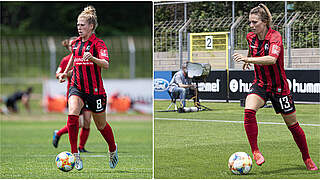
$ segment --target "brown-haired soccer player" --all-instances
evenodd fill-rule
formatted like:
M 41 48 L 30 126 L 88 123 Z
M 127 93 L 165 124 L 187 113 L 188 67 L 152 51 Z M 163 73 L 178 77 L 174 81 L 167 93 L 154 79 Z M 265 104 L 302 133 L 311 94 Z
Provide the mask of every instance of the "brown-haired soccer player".
M 72 42 L 72 55 L 66 69 L 63 74 L 59 76 L 59 81 L 64 82 L 70 67 L 73 63 L 73 70 L 69 92 L 68 105 L 69 110 L 67 123 L 69 136 L 69 140 L 71 145 L 71 152 L 76 156 L 75 168 L 80 171 L 83 167 L 83 166 L 80 154 L 77 149 L 77 142 L 79 127 L 78 121 L 80 112 L 84 106 L 92 112 L 92 115 L 97 128 L 105 139 L 109 147 L 110 156 L 109 163 L 110 168 L 115 168 L 118 162 L 117 147 L 111 127 L 106 121 L 106 102 L 107 104 L 106 94 L 101 75 L 101 68 L 108 69 L 109 67 L 109 60 L 107 48 L 105 44 L 101 39 L 97 38 L 94 32 L 98 24 L 97 22 L 96 9 L 92 6 L 87 6 L 78 17 L 77 26 L 79 37 Z
M 289 88 L 284 68 L 284 53 L 282 39 L 280 33 L 272 29 L 272 17 L 266 5 L 260 4 L 249 12 L 249 21 L 252 32 L 247 34 L 247 39 L 249 47 L 248 57 L 237 53 L 234 54 L 234 60 L 238 62 L 244 62 L 243 69 L 249 68 L 249 64 L 254 64 L 254 68 L 255 78 L 246 99 L 244 117 L 244 126 L 252 151 L 255 160 L 257 165 L 261 165 L 265 162 L 264 158 L 259 149 L 257 143 L 258 129 L 256 119 L 256 112 L 262 107 L 263 107 L 267 100 L 270 99 L 276 112 L 281 114 L 285 122 L 302 154 L 302 158 L 308 170 L 319 170 L 309 156 L 308 148 L 305 135 L 297 120 L 295 106 Z

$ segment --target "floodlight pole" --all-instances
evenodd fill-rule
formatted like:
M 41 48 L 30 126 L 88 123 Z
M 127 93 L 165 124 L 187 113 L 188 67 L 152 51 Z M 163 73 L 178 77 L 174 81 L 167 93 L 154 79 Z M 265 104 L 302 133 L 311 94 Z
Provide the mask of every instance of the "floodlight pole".
M 287 22 L 287 1 L 285 1 L 285 25 Z
M 233 35 L 234 37 L 234 32 L 231 31 L 233 30 L 231 27 L 230 39 L 229 37 L 230 41 L 229 42 L 230 46 L 227 47 L 230 47 L 229 62 L 229 67 L 232 67 L 233 69 L 234 65 L 233 61 L 230 60 L 231 55 L 233 54 L 233 49 L 235 48 L 231 48 L 234 46 L 234 39 Z M 235 13 L 235 3 L 236 2 L 232 1 L 232 25 L 234 25 Z
M 134 79 L 135 77 L 135 51 L 136 51 L 133 37 L 129 36 L 128 39 L 128 43 L 130 55 L 129 54 L 130 73 L 130 79 Z
M 287 36 L 286 34 L 287 40 L 287 49 L 288 63 L 287 67 L 290 68 L 292 67 L 292 63 L 291 50 L 291 26 L 298 16 L 299 16 L 300 12 L 297 12 L 291 20 L 285 25 L 286 27 L 286 32 Z
M 187 20 L 187 3 L 184 3 L 184 22 L 188 21 Z
M 235 34 L 235 30 L 238 26 L 243 18 L 243 16 L 241 16 L 237 18 L 236 22 L 233 23 L 230 30 L 230 48 L 229 63 L 230 61 L 229 65 L 231 69 L 232 68 L 234 67 L 234 61 L 230 60 L 233 59 L 230 57 L 234 54 L 235 44 L 235 36 L 234 38 Z
M 56 62 L 56 49 L 55 42 L 53 38 L 54 37 L 49 37 L 47 40 L 48 45 L 50 53 L 50 77 L 54 77 L 55 76 Z
M 236 2 L 232 1 L 232 24 L 234 24 L 235 14 L 235 3 Z
M 180 64 L 180 68 L 182 68 L 183 58 L 183 44 L 182 40 L 183 42 L 183 37 L 182 32 L 187 28 L 191 21 L 191 17 L 182 27 L 181 29 L 180 27 L 179 34 L 179 56 Z
M 287 1 L 285 1 L 285 21 L 284 23 L 286 26 L 287 22 Z M 285 35 L 285 39 L 287 42 L 287 35 L 288 35 L 286 31 L 288 30 L 285 28 L 284 27 Z M 288 42 L 285 43 L 288 45 Z

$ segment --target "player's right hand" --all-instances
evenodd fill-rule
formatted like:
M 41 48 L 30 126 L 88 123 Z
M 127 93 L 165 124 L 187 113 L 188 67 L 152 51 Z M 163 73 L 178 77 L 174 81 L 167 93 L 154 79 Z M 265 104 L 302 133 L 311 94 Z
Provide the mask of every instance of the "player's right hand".
M 59 77 L 59 82 L 61 83 L 65 82 L 65 79 L 63 78 L 67 77 L 67 73 L 61 73 Z

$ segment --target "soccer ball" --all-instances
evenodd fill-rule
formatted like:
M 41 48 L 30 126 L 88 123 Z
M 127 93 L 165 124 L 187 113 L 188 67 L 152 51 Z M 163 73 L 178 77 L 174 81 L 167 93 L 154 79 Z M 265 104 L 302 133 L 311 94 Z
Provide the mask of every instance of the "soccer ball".
M 74 168 L 75 162 L 75 158 L 73 154 L 69 152 L 65 151 L 66 152 L 62 152 L 58 154 L 55 161 L 56 161 L 57 168 L 61 170 L 62 171 L 66 172 L 70 171 Z
M 241 175 L 249 173 L 252 167 L 252 160 L 250 156 L 247 153 L 243 152 L 237 152 L 233 154 L 232 154 L 230 158 L 229 157 L 228 166 L 229 168 L 233 174 Z

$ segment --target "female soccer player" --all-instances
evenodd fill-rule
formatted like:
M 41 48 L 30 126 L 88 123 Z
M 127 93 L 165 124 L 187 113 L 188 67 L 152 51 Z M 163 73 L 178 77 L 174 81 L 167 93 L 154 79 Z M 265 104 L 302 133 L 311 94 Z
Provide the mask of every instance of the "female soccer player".
M 87 109 L 83 108 L 80 114 L 79 119 L 79 127 L 83 129 L 81 130 L 80 135 L 80 141 L 78 149 L 81 152 L 89 152 L 84 148 L 89 135 L 90 129 L 91 116 L 91 112 L 86 110 Z M 68 129 L 67 124 L 66 126 L 62 128 L 59 130 L 55 130 L 54 132 L 53 139 L 52 143 L 55 148 L 57 148 L 61 136 L 64 134 L 68 133 Z M 72 53 L 68 54 L 70 55 L 64 57 L 60 63 L 60 64 L 56 72 L 56 78 L 60 78 L 58 77 L 64 72 L 72 54 Z M 72 41 L 76 39 L 76 37 L 72 37 L 70 38 L 62 41 L 62 45 L 68 50 L 72 52 L 71 45 Z M 68 84 L 67 89 L 67 97 L 68 97 L 71 80 L 72 70 L 67 73 Z
M 96 37 L 94 32 L 98 24 L 97 22 L 96 9 L 92 6 L 87 6 L 78 17 L 77 26 L 79 37 L 72 42 L 72 54 L 64 73 L 59 76 L 59 81 L 64 82 L 70 67 L 73 63 L 73 69 L 68 100 L 69 110 L 67 123 L 69 136 L 69 140 L 71 145 L 71 152 L 76 156 L 75 169 L 80 170 L 84 167 L 77 148 L 77 142 L 79 126 L 78 119 L 81 110 L 84 106 L 91 111 L 95 123 L 98 129 L 106 141 L 109 147 L 110 156 L 109 163 L 110 168 L 115 168 L 118 162 L 117 147 L 114 140 L 114 136 L 111 127 L 106 121 L 106 94 L 101 75 L 101 67 L 108 70 L 109 64 L 109 60 L 107 48 L 104 42 Z
M 257 144 L 258 129 L 256 119 L 256 112 L 270 99 L 276 112 L 281 114 L 288 128 L 291 132 L 296 143 L 301 151 L 303 160 L 308 170 L 319 170 L 310 158 L 305 135 L 296 118 L 296 112 L 294 104 L 288 85 L 284 67 L 284 56 L 282 40 L 280 33 L 272 29 L 272 17 L 266 5 L 260 4 L 249 12 L 249 17 L 250 27 L 253 31 L 247 34 L 247 39 L 249 47 L 248 57 L 242 55 L 237 53 L 233 54 L 235 62 L 244 62 L 243 69 L 250 68 L 250 64 L 254 64 L 255 79 L 248 95 L 246 98 L 245 108 L 244 123 L 245 130 L 252 150 L 253 155 L 257 165 L 261 166 L 265 161 L 263 156 L 259 150 Z

